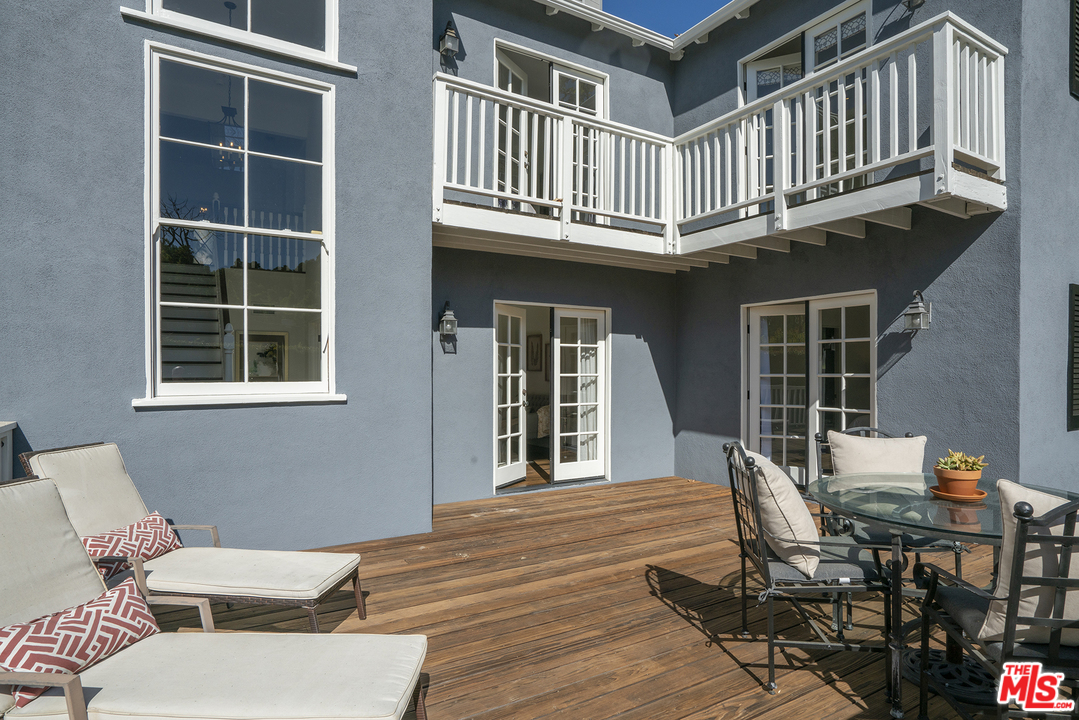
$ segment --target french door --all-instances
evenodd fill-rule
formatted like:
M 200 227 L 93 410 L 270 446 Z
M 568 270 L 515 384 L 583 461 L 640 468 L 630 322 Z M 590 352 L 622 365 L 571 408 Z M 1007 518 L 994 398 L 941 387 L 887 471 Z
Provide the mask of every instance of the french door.
M 605 476 L 606 443 L 606 317 L 603 311 L 555 308 L 552 341 L 553 358 L 552 387 L 552 476 L 554 483 Z
M 748 446 L 786 469 L 797 482 L 804 483 L 817 476 L 814 434 L 875 425 L 876 310 L 874 296 L 865 294 L 749 308 L 747 374 L 748 427 L 746 435 Z
M 495 347 L 495 486 L 500 487 L 515 483 L 525 478 L 527 465 L 526 460 L 526 376 L 523 362 L 526 331 L 526 317 L 524 309 L 496 304 Z
M 808 375 L 806 333 L 806 303 L 750 309 L 749 398 L 751 412 L 749 426 L 749 447 L 786 469 L 798 483 L 806 482 L 808 426 Z
M 600 136 L 598 130 L 574 124 L 573 139 L 572 201 L 574 205 L 590 208 L 599 208 L 600 188 Z M 552 90 L 557 96 L 552 99 L 559 107 L 577 112 L 587 116 L 603 117 L 603 83 L 556 65 L 552 68 Z M 597 217 L 591 213 L 583 214 L 578 213 L 577 219 L 589 222 L 597 222 Z
M 529 162 L 527 156 L 527 151 L 522 144 L 522 132 L 527 138 L 531 128 L 522 126 L 526 119 L 521 110 L 504 105 L 498 105 L 498 143 L 496 175 L 498 179 L 497 188 L 499 192 L 517 194 L 528 185 Z M 496 54 L 497 64 L 497 84 L 499 89 L 519 95 L 528 95 L 528 75 L 515 63 L 503 53 L 499 52 Z M 504 199 L 499 199 L 500 207 L 506 207 L 508 202 Z M 513 209 L 520 209 L 520 203 L 515 201 L 511 203 Z

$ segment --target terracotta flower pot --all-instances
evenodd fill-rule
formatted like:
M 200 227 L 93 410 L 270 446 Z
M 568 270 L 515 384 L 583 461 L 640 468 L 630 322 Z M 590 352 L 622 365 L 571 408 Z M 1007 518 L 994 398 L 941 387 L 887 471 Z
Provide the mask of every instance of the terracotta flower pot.
M 937 478 L 940 490 L 947 494 L 969 497 L 975 495 L 975 491 L 982 474 L 981 470 L 969 471 L 950 470 L 934 467 L 933 471 Z

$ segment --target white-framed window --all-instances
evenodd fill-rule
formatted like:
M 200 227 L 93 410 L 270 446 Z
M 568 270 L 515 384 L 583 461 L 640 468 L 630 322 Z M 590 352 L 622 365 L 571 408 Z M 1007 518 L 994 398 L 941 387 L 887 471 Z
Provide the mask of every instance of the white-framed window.
M 150 293 L 149 394 L 156 398 L 315 395 L 332 393 L 334 253 L 333 86 L 149 43 L 148 229 Z
M 120 9 L 123 15 L 259 49 L 316 63 L 354 71 L 353 67 L 338 63 L 338 0 L 146 0 L 145 12 L 128 8 Z
M 752 102 L 796 82 L 806 75 L 826 68 L 866 48 L 871 42 L 871 5 L 869 0 L 853 0 L 829 11 L 739 61 L 744 87 L 743 102 Z

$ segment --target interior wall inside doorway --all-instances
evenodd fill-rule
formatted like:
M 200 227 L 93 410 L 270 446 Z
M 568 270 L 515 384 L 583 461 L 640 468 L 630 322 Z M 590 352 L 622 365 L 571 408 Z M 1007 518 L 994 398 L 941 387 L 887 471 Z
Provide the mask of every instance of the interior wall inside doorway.
M 539 370 L 530 370 L 526 368 L 527 388 L 530 395 L 550 395 L 550 360 L 549 353 L 551 338 L 550 320 L 551 308 L 547 306 L 528 306 L 526 318 L 528 336 L 541 335 L 541 349 L 542 355 L 541 366 Z

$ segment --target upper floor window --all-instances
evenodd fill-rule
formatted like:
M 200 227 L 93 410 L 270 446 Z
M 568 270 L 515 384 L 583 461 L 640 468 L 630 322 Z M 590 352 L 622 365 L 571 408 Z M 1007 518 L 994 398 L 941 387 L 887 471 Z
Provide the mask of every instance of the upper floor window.
M 155 395 L 219 395 L 330 392 L 333 232 L 332 138 L 333 86 L 197 56 L 156 50 L 152 55 L 151 201 L 154 329 L 152 348 Z
M 156 17 L 168 22 L 176 22 L 197 31 L 248 44 L 262 46 L 269 50 L 305 56 L 313 52 L 336 58 L 336 0 L 148 0 L 149 10 Z
M 775 92 L 802 79 L 807 74 L 827 68 L 866 48 L 869 43 L 870 4 L 866 0 L 858 0 L 830 14 L 820 17 L 742 61 L 745 81 L 745 101 L 750 102 Z

